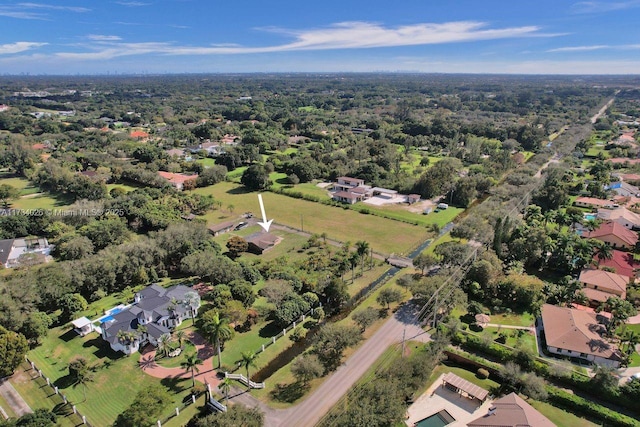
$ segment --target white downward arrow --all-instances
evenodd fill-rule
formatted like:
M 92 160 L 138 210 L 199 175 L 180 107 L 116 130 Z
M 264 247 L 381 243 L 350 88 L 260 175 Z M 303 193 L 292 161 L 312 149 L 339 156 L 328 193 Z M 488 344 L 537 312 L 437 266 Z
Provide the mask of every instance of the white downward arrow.
M 258 197 L 263 221 L 257 223 L 266 231 L 264 232 L 268 232 L 271 224 L 273 220 L 268 220 L 267 222 L 267 218 L 261 194 L 258 194 Z

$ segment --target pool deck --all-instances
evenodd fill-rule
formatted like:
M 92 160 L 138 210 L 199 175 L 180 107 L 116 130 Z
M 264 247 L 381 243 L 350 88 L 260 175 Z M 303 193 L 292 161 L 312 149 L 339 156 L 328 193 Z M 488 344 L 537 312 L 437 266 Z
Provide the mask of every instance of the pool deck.
M 444 374 L 437 378 L 425 393 L 420 396 L 407 410 L 408 417 L 404 422 L 411 427 L 419 421 L 444 409 L 456 420 L 447 427 L 465 427 L 467 423 L 480 417 L 486 413 L 493 400 L 488 399 L 480 405 L 478 401 L 469 399 L 442 386 Z

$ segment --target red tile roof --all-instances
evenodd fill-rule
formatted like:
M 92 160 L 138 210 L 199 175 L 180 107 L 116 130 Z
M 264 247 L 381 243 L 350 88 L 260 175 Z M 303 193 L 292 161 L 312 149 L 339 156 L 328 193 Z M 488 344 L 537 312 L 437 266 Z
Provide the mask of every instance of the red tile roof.
M 596 238 L 612 235 L 618 238 L 625 243 L 633 247 L 638 241 L 638 234 L 628 229 L 616 222 L 605 222 L 597 229 L 593 231 L 586 234 L 585 237 L 592 238 Z
M 579 281 L 588 285 L 593 285 L 603 291 L 616 291 L 625 294 L 629 280 L 627 276 L 622 275 L 602 270 L 591 269 L 581 270 Z
M 628 277 L 635 277 L 635 269 L 640 269 L 640 263 L 634 259 L 633 254 L 616 250 L 612 250 L 612 259 L 598 260 L 597 255 L 594 257 L 594 261 L 599 263 L 599 267 L 607 267 L 614 268 L 616 273 Z
M 159 175 L 172 183 L 183 183 L 186 181 L 199 178 L 197 174 L 191 175 L 187 175 L 179 173 L 173 173 L 161 171 L 157 171 Z
M 138 138 L 145 138 L 149 137 L 149 134 L 146 132 L 138 130 L 134 131 L 133 130 L 130 134 L 131 137 Z

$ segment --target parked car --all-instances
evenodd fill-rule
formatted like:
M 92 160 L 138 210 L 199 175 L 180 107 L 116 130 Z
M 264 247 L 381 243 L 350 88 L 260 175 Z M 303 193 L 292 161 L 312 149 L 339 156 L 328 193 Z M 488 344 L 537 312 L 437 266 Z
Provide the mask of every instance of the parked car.
M 248 226 L 248 222 L 246 222 L 242 221 L 235 226 L 234 230 L 238 231 Z

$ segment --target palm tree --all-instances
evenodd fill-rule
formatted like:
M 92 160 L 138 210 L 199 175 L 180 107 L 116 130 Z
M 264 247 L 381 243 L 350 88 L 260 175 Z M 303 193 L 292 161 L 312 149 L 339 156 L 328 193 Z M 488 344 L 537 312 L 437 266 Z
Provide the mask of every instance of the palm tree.
M 80 357 L 69 364 L 69 369 L 70 373 L 74 378 L 74 387 L 78 385 L 82 385 L 83 389 L 83 394 L 84 400 L 82 401 L 87 401 L 86 393 L 87 383 L 92 382 L 94 379 L 92 368 L 85 359 Z
M 247 380 L 249 381 L 249 368 L 250 366 L 255 367 L 256 365 L 255 361 L 257 357 L 257 355 L 252 351 L 246 351 L 241 353 L 241 359 L 239 362 L 245 367 Z
M 621 339 L 627 344 L 626 354 L 630 355 L 635 351 L 635 347 L 639 342 L 640 344 L 640 335 L 635 332 L 635 331 L 632 330 L 627 332 L 625 336 Z
M 366 255 L 368 254 L 370 247 L 369 243 L 365 241 L 359 241 L 355 243 L 356 248 L 356 252 L 361 260 L 361 267 L 362 273 L 364 270 L 364 264 L 366 259 Z
M 599 228 L 601 222 L 600 220 L 596 218 L 597 219 L 589 219 L 584 222 L 584 227 L 591 232 Z
M 172 336 L 168 333 L 166 333 L 161 335 L 158 339 L 158 351 L 164 355 L 166 357 L 167 357 L 170 349 L 170 345 L 172 341 Z
M 599 267 L 601 261 L 606 260 L 611 260 L 613 257 L 613 250 L 610 245 L 604 242 L 598 241 L 595 245 L 596 254 L 597 260 L 597 266 Z
M 228 400 L 229 392 L 231 388 L 232 384 L 231 379 L 227 377 L 226 377 L 220 382 L 219 387 L 219 388 L 225 395 L 225 405 L 227 404 Z
M 229 325 L 229 322 L 227 318 L 221 318 L 218 312 L 214 310 L 212 310 L 205 313 L 202 317 L 202 330 L 210 342 L 216 346 L 218 361 L 218 368 L 221 368 L 221 349 L 220 342 L 231 338 L 233 331 Z
M 179 330 L 175 332 L 175 337 L 178 341 L 180 349 L 181 347 L 182 349 L 182 344 L 185 337 L 185 333 L 184 330 Z
M 184 306 L 190 310 L 193 324 L 195 324 L 195 311 L 200 305 L 200 297 L 197 292 L 190 291 L 190 292 L 185 293 L 182 302 L 183 306 Z
M 186 370 L 187 373 L 191 372 L 192 383 L 192 387 L 195 387 L 195 373 L 200 371 L 199 370 L 198 366 L 203 364 L 203 361 L 197 357 L 196 353 L 186 356 L 185 360 L 181 363 L 181 367 Z

